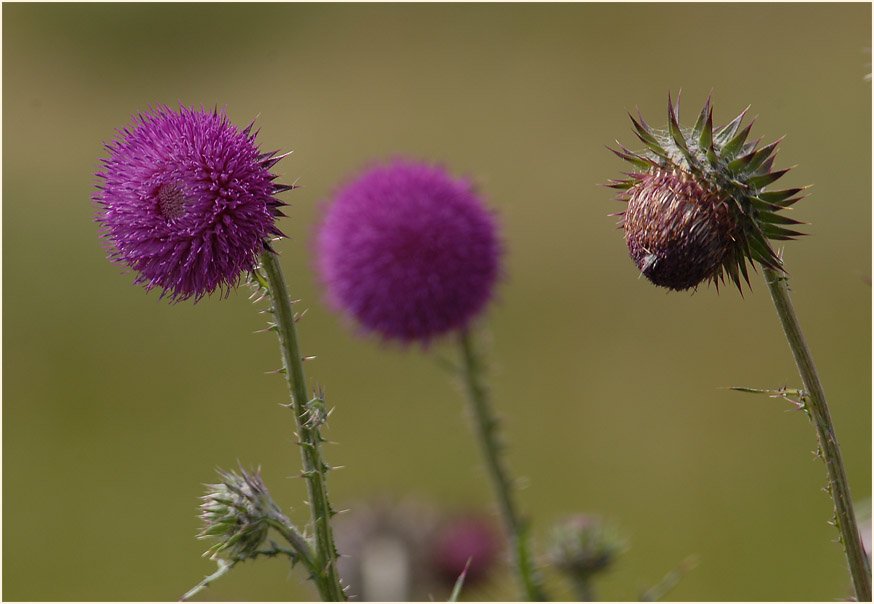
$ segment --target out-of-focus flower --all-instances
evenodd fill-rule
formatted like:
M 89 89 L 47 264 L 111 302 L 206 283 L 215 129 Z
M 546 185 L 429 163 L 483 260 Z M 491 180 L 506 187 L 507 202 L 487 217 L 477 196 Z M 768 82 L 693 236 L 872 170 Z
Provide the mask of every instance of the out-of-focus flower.
M 137 274 L 134 283 L 143 283 L 148 290 L 158 285 L 174 301 L 200 298 L 219 289 L 225 296 L 239 281 L 240 275 L 253 268 L 269 237 L 283 235 L 274 224 L 283 203 L 274 196 L 293 187 L 275 183 L 270 168 L 282 158 L 274 152 L 260 153 L 250 126 L 241 131 L 229 122 L 224 110 L 205 111 L 181 106 L 178 111 L 163 105 L 132 118 L 132 125 L 119 130 L 117 138 L 105 145 L 110 155 L 96 176 L 103 181 L 92 198 L 98 208 L 95 218 L 111 261 L 131 267 Z
M 499 270 L 500 248 L 495 220 L 468 182 L 451 178 L 443 168 L 404 160 L 398 160 L 366 171 L 340 189 L 323 217 L 316 236 L 317 267 L 331 305 L 355 319 L 366 331 L 406 343 L 422 342 L 467 326 L 491 299 Z
M 488 577 L 497 564 L 503 543 L 491 521 L 481 515 L 466 513 L 457 514 L 418 502 L 382 500 L 371 504 L 355 504 L 350 514 L 337 517 L 334 533 L 338 549 L 342 554 L 338 561 L 338 567 L 344 584 L 349 586 L 350 599 L 361 601 L 421 601 L 443 597 L 450 593 L 469 560 L 470 564 L 462 589 L 467 589 Z
M 741 278 L 749 284 L 747 262 L 758 262 L 767 267 L 782 270 L 782 264 L 768 240 L 788 240 L 803 234 L 786 227 L 801 223 L 780 213 L 803 197 L 798 195 L 804 188 L 771 191 L 769 187 L 789 170 L 771 170 L 779 141 L 758 148 L 759 140 L 747 142 L 752 123 L 740 129 L 746 110 L 725 126 L 714 129 L 709 98 L 692 129 L 682 130 L 679 125 L 679 98 L 675 107 L 668 98 L 668 129 L 661 131 L 650 128 L 642 118 L 632 120 L 638 137 L 647 149 L 639 153 L 633 152 L 618 143 L 620 150 L 613 152 L 636 168 L 624 178 L 610 181 L 607 185 L 623 192 L 619 199 L 627 203 L 627 209 L 619 214 L 629 253 L 638 268 L 653 284 L 675 290 L 689 289 L 706 280 L 719 284 L 727 275 L 741 290 Z
M 467 567 L 464 586 L 470 587 L 486 576 L 495 565 L 501 546 L 501 540 L 492 522 L 479 515 L 449 517 L 439 527 L 432 559 L 435 569 L 447 585 L 452 585 Z
M 624 543 L 617 535 L 616 530 L 596 516 L 580 514 L 568 518 L 554 527 L 549 547 L 548 556 L 551 562 L 560 570 L 573 578 L 586 580 L 591 576 L 606 569 L 615 561 L 616 557 L 624 548 Z

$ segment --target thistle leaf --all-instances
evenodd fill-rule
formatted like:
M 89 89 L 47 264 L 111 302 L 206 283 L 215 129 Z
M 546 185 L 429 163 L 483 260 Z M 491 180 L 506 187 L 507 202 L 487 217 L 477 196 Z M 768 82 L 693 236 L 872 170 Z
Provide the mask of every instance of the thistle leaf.
M 809 224 L 804 222 L 796 220 L 782 214 L 778 214 L 771 212 L 760 212 L 758 218 L 760 222 L 772 224 L 794 225 Z
M 698 140 L 702 147 L 705 148 L 710 145 L 704 145 L 701 138 L 706 128 L 705 125 L 708 121 L 708 115 L 710 112 L 710 108 L 711 96 L 709 94 L 693 128 L 693 137 Z M 712 136 L 712 121 L 711 123 L 710 133 Z
M 750 257 L 767 267 L 782 270 L 781 263 L 779 259 L 769 245 L 761 231 L 755 232 L 750 232 L 750 235 L 747 240 L 749 244 Z
M 800 236 L 804 236 L 805 233 L 788 229 L 775 225 L 776 224 L 763 223 L 761 226 L 762 233 L 771 239 L 778 240 L 790 240 Z
M 787 201 L 794 196 L 808 188 L 809 187 L 802 187 L 798 188 L 795 188 L 777 191 L 759 192 L 756 197 L 767 203 L 770 203 L 785 207 L 787 205 L 791 205 Z
M 651 162 L 629 151 L 625 152 L 615 150 L 609 147 L 606 148 L 622 159 L 631 163 L 637 167 L 643 169 L 647 169 L 652 166 Z M 621 143 L 616 142 L 622 147 Z
M 728 124 L 720 129 L 715 135 L 716 144 L 721 147 L 734 137 L 750 106 L 749 106 L 740 113 L 737 117 Z
M 748 154 L 749 155 L 744 155 L 732 161 L 727 165 L 728 169 L 732 174 L 737 175 L 746 170 L 748 167 L 753 156 Z
M 648 127 L 641 116 L 639 114 L 639 122 L 629 113 L 629 117 L 633 123 L 638 135 L 642 140 L 657 144 L 657 140 L 651 133 Z
M 699 145 L 702 149 L 706 150 L 708 154 L 708 158 L 713 149 L 713 131 L 712 108 L 708 110 L 707 118 L 698 139 Z M 709 104 L 709 97 L 708 99 L 708 106 Z
M 737 264 L 733 258 L 728 258 L 722 265 L 728 273 L 732 280 L 735 284 L 738 290 L 742 291 L 739 277 Z
M 735 157 L 738 153 L 746 140 L 755 121 L 751 121 L 740 133 L 735 136 L 722 147 L 722 152 L 726 159 Z
M 633 187 L 634 183 L 632 180 L 619 180 L 611 179 L 608 183 L 603 185 L 604 186 L 610 188 L 621 190 L 627 190 Z
M 758 169 L 769 156 L 774 152 L 781 141 L 782 143 L 783 137 L 766 146 L 754 152 L 747 169 L 753 172 Z
M 751 286 L 748 273 L 746 266 L 747 260 L 747 256 L 743 252 L 739 246 L 735 251 L 735 256 L 737 264 L 746 282 L 748 287 L 752 287 Z M 742 290 L 741 291 L 741 295 L 743 295 Z
M 679 106 L 678 104 L 676 110 L 672 107 L 670 93 L 668 96 L 669 132 L 673 140 L 680 149 L 686 153 L 683 154 L 688 156 L 688 148 L 684 137 L 681 131 L 678 121 L 678 116 Z M 679 96 L 677 102 L 679 103 Z
M 774 161 L 776 157 L 776 150 L 775 153 L 767 158 L 760 167 L 759 172 L 762 173 L 767 173 L 771 171 L 773 166 Z
M 780 205 L 763 201 L 760 197 L 754 196 L 750 196 L 746 198 L 757 211 L 764 213 L 771 213 L 780 211 L 786 208 Z
M 747 180 L 747 184 L 752 188 L 757 189 L 763 188 L 776 181 L 788 172 L 792 167 L 781 170 L 767 173 L 752 177 Z

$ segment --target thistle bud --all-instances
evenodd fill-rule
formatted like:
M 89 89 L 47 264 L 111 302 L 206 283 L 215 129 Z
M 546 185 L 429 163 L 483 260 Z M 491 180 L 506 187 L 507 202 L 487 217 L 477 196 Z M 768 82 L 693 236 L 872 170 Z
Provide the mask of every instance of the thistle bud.
M 204 554 L 214 558 L 223 553 L 234 560 L 242 560 L 254 556 L 266 538 L 269 529 L 268 520 L 272 517 L 283 518 L 281 511 L 271 498 L 267 489 L 260 476 L 260 472 L 249 473 L 241 469 L 241 474 L 218 469 L 222 481 L 217 484 L 207 485 L 207 492 L 202 498 L 200 518 L 203 522 L 203 527 L 198 535 L 200 539 L 215 538 L 219 541 L 209 548 Z
M 767 188 L 789 170 L 772 171 L 778 141 L 758 149 L 760 140 L 747 141 L 752 123 L 740 129 L 746 110 L 725 126 L 714 128 L 709 97 L 693 128 L 684 130 L 679 127 L 679 98 L 675 106 L 668 97 L 668 128 L 663 131 L 654 130 L 640 117 L 631 119 L 637 136 L 646 147 L 645 151 L 634 153 L 616 141 L 620 149 L 611 151 L 634 166 L 637 170 L 626 174 L 627 178 L 611 180 L 606 186 L 623 191 L 618 199 L 627 203 L 626 211 L 618 213 L 630 256 L 643 275 L 656 285 L 675 290 L 684 290 L 695 287 L 704 281 L 712 281 L 716 286 L 728 276 L 741 291 L 741 278 L 749 284 L 747 263 L 757 262 L 767 267 L 782 271 L 781 261 L 768 240 L 788 240 L 804 234 L 785 227 L 802 223 L 779 213 L 801 199 L 799 194 L 807 187 L 772 191 Z
M 579 514 L 566 519 L 554 528 L 549 546 L 548 557 L 557 568 L 574 579 L 585 580 L 595 574 L 605 570 L 614 562 L 617 555 L 624 549 L 624 545 L 613 527 L 605 523 L 597 516 Z

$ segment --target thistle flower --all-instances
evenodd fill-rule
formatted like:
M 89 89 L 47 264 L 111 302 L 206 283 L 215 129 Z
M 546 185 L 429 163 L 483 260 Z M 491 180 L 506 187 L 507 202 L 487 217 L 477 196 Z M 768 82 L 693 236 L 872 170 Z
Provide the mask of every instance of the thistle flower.
M 443 168 L 402 160 L 369 169 L 339 190 L 320 224 L 316 238 L 317 266 L 331 305 L 357 320 L 364 329 L 404 343 L 423 342 L 466 326 L 490 300 L 499 269 L 499 244 L 495 221 L 467 181 L 451 179 Z
M 782 271 L 782 263 L 768 240 L 787 240 L 803 234 L 785 227 L 802 223 L 779 213 L 804 197 L 797 195 L 807 187 L 771 191 L 767 188 L 789 170 L 773 171 L 772 166 L 780 140 L 758 149 L 760 139 L 746 142 L 753 122 L 740 129 L 746 110 L 724 127 L 714 128 L 709 97 L 692 129 L 681 129 L 679 125 L 679 95 L 675 107 L 668 95 L 668 126 L 666 131 L 653 130 L 639 115 L 639 121 L 631 117 L 637 136 L 647 149 L 639 153 L 631 151 L 617 141 L 620 151 L 609 149 L 638 169 L 622 179 L 611 180 L 607 185 L 623 192 L 618 199 L 628 203 L 626 211 L 618 213 L 630 255 L 638 268 L 653 284 L 675 290 L 689 289 L 708 279 L 718 286 L 727 274 L 741 292 L 741 277 L 750 285 L 746 263 L 755 261 L 769 268 Z
M 249 473 L 241 469 L 241 473 L 219 470 L 222 481 L 217 484 L 206 485 L 208 490 L 202 499 L 200 518 L 203 522 L 203 527 L 197 538 L 215 538 L 219 541 L 209 548 L 205 554 L 214 558 L 225 551 L 233 561 L 253 557 L 267 537 L 270 518 L 283 518 L 281 511 L 271 498 L 266 486 L 261 479 L 260 472 Z
M 133 117 L 131 126 L 118 130 L 118 137 L 105 145 L 111 157 L 101 160 L 103 169 L 95 175 L 103 180 L 92 199 L 98 207 L 95 218 L 111 261 L 128 266 L 138 273 L 133 283 L 144 284 L 147 290 L 159 285 L 174 302 L 194 297 L 195 301 L 218 289 L 226 296 L 242 274 L 254 267 L 270 236 L 283 236 L 274 224 L 283 203 L 273 196 L 292 187 L 274 183 L 276 176 L 269 171 L 282 157 L 273 152 L 261 153 L 251 129 L 255 122 L 241 131 L 229 122 L 224 110 L 211 112 L 180 106 L 179 112 L 160 104 L 156 109 Z

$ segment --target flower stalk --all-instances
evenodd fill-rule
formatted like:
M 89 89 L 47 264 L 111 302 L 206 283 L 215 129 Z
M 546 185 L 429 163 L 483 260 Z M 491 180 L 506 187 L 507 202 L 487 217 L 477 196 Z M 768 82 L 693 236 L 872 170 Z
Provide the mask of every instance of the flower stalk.
M 462 359 L 463 381 L 473 419 L 476 439 L 480 446 L 499 507 L 504 528 L 511 546 L 515 573 L 525 598 L 530 601 L 547 601 L 539 574 L 536 569 L 530 547 L 528 525 L 520 516 L 514 498 L 510 478 L 500 453 L 502 447 L 498 439 L 498 421 L 493 411 L 488 390 L 483 378 L 484 364 L 474 347 L 473 339 L 468 330 L 460 330 L 458 342 Z
M 872 601 L 870 563 L 862 545 L 840 449 L 822 386 L 809 348 L 804 337 L 789 295 L 788 280 L 785 273 L 766 266 L 762 266 L 765 280 L 801 377 L 807 401 L 806 408 L 816 429 L 819 443 L 819 454 L 824 460 L 828 475 L 828 491 L 834 503 L 834 521 L 840 533 L 840 540 L 844 547 L 858 601 Z
M 347 597 L 341 585 L 336 563 L 337 555 L 332 533 L 331 519 L 336 513 L 331 507 L 327 494 L 326 474 L 330 467 L 324 462 L 321 451 L 322 438 L 320 428 L 322 421 L 315 421 L 318 412 L 309 403 L 302 358 L 296 331 L 296 321 L 286 283 L 275 252 L 269 249 L 261 253 L 261 265 L 268 284 L 268 293 L 272 301 L 272 309 L 275 319 L 275 330 L 279 339 L 283 362 L 283 368 L 291 398 L 290 408 L 294 417 L 301 452 L 304 478 L 307 484 L 309 505 L 314 533 L 315 566 L 320 572 L 315 572 L 313 578 L 324 601 L 345 601 Z

